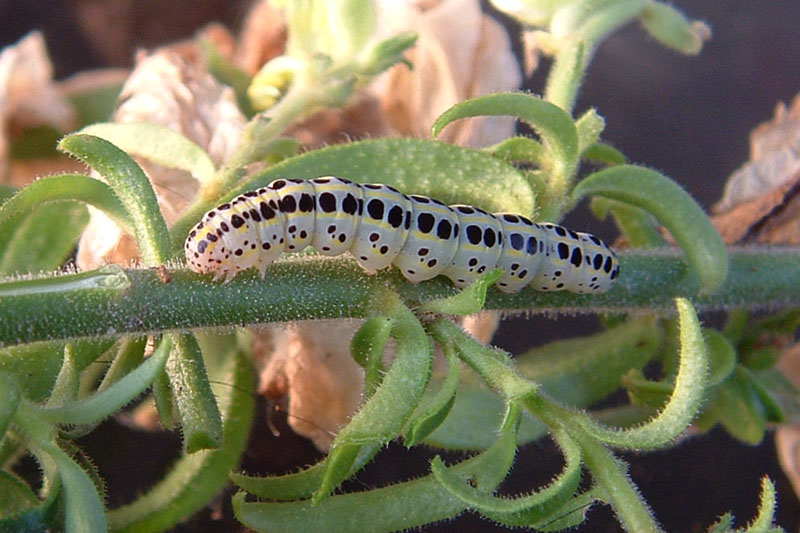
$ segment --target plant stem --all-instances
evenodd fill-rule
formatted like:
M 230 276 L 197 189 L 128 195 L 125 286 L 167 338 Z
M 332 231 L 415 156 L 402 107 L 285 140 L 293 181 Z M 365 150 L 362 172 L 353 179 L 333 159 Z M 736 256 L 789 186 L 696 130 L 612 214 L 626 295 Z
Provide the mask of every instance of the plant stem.
M 108 267 L 104 270 L 68 275 L 50 275 L 35 279 L 0 282 L 0 347 L 36 341 L 89 337 L 114 337 L 129 333 L 143 334 L 164 331 L 310 319 L 360 317 L 368 316 L 369 302 L 377 287 L 389 287 L 411 304 L 454 294 L 453 286 L 442 277 L 416 285 L 409 284 L 394 268 L 369 276 L 349 258 L 293 258 L 270 265 L 266 280 L 260 280 L 255 272 L 242 273 L 230 284 L 214 283 L 187 270 L 172 270 L 170 284 L 160 281 L 155 270 Z M 578 295 L 563 292 L 543 293 L 527 289 L 515 294 L 504 294 L 492 289 L 487 296 L 486 309 L 521 310 L 528 312 L 611 313 L 646 312 L 665 315 L 674 314 L 674 297 L 688 297 L 699 311 L 740 307 L 752 309 L 796 307 L 800 302 L 800 247 L 780 249 L 752 248 L 730 250 L 731 264 L 727 283 L 714 294 L 700 294 L 698 281 L 690 274 L 682 256 L 674 251 L 620 253 L 621 274 L 616 286 L 606 294 Z M 110 287 L 102 281 L 111 278 Z

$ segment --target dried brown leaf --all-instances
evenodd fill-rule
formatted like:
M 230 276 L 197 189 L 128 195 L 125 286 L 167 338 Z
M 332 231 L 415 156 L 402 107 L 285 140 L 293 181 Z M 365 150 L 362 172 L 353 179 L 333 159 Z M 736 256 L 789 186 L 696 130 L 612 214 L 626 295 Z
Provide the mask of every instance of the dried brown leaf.
M 34 31 L 25 36 L 17 43 L 0 51 L 0 181 L 9 182 L 9 148 L 13 132 L 41 125 L 49 125 L 63 132 L 70 131 L 76 125 L 76 117 L 74 109 L 65 96 L 61 94 L 53 80 L 53 68 L 48 55 L 44 39 L 41 33 Z
M 761 124 L 751 132 L 750 145 L 750 161 L 746 163 L 728 179 L 721 201 L 714 207 L 714 211 L 719 213 L 729 211 L 738 205 L 755 199 L 779 187 L 789 181 L 800 168 L 800 95 L 797 95 L 788 110 L 784 103 L 778 104 L 773 120 Z
M 183 134 L 208 152 L 217 166 L 228 159 L 236 148 L 246 120 L 238 109 L 232 90 L 216 81 L 205 69 L 201 61 L 192 61 L 170 49 L 162 49 L 150 55 L 140 54 L 137 64 L 123 86 L 118 107 L 114 114 L 114 121 L 124 123 L 148 122 L 162 125 Z M 79 243 L 77 265 L 83 269 L 92 269 L 107 263 L 127 264 L 138 257 L 138 251 L 132 237 L 124 234 L 110 219 L 96 209 L 90 209 L 90 221 Z M 168 224 L 174 222 L 198 190 L 196 180 L 188 172 L 164 167 L 145 160 L 138 160 L 153 184 L 162 212 Z
M 788 110 L 784 104 L 779 104 L 772 120 L 757 127 L 751 134 L 751 160 L 734 173 L 729 179 L 722 199 L 714 208 L 716 213 L 712 220 L 726 243 L 750 242 L 776 244 L 800 244 L 800 161 L 800 95 L 797 96 Z
M 345 424 L 361 402 L 364 376 L 363 369 L 355 363 L 350 354 L 350 340 L 356 329 L 355 324 L 336 321 L 319 321 L 298 324 L 282 329 L 272 330 L 270 340 L 259 340 L 253 347 L 265 363 L 260 373 L 259 392 L 279 401 L 284 396 L 288 398 L 288 422 L 295 432 L 312 440 L 318 449 L 327 451 L 336 432 Z M 270 352 L 270 356 L 264 357 L 265 351 Z
M 414 69 L 395 68 L 390 71 L 386 80 L 373 85 L 370 90 L 380 98 L 390 124 L 399 135 L 422 137 L 428 136 L 432 123 L 439 114 L 456 103 L 474 96 L 518 88 L 521 81 L 520 70 L 503 27 L 481 11 L 479 2 L 472 0 L 442 0 L 421 4 L 381 2 L 383 31 L 388 34 L 409 30 L 416 31 L 419 36 L 416 47 L 408 53 Z M 482 146 L 500 141 L 514 133 L 514 120 L 506 117 L 487 117 L 453 123 L 443 133 L 441 139 L 469 146 Z

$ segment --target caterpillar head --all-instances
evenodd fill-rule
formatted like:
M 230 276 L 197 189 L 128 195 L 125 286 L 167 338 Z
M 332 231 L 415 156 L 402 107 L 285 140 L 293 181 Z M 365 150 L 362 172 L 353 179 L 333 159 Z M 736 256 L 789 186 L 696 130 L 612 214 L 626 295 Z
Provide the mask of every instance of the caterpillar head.
M 204 219 L 191 231 L 185 242 L 185 255 L 189 268 L 196 273 L 202 274 L 215 273 L 215 279 L 227 274 L 229 259 L 231 252 L 221 234 L 221 228 L 217 228 L 216 224 L 211 224 L 209 220 Z

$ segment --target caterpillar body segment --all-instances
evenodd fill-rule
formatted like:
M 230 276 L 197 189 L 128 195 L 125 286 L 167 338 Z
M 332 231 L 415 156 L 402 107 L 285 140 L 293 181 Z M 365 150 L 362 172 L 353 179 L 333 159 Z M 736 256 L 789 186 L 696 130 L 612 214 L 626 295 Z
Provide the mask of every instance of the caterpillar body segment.
M 298 252 L 310 245 L 324 255 L 333 256 L 349 252 L 363 268 L 371 272 L 394 264 L 410 282 L 418 283 L 441 274 L 450 278 L 457 287 L 466 286 L 488 270 L 499 266 L 504 273 L 496 285 L 505 292 L 517 292 L 528 285 L 539 291 L 566 290 L 577 293 L 602 293 L 611 288 L 619 273 L 619 265 L 613 251 L 602 241 L 591 234 L 575 232 L 554 224 L 537 224 L 520 215 L 504 213 L 491 214 L 473 206 L 459 205 L 448 206 L 429 197 L 402 194 L 391 186 L 376 184 L 359 185 L 337 177 L 322 177 L 311 180 L 279 179 L 260 189 L 246 193 L 209 211 L 190 233 L 185 244 L 186 261 L 193 271 L 231 279 L 240 271 L 255 267 L 263 277 L 267 266 L 285 252 Z

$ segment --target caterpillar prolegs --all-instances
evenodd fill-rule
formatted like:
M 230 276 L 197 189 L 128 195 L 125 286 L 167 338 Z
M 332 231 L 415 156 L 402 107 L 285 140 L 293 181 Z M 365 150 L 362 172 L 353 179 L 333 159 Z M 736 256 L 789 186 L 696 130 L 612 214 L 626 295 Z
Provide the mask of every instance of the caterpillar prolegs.
M 197 273 L 215 273 L 215 280 L 225 276 L 227 282 L 240 271 L 257 266 L 263 278 L 267 266 L 284 252 L 298 252 L 310 245 L 324 255 L 333 256 L 349 252 L 366 271 L 375 271 L 394 264 L 410 282 L 416 283 L 442 274 L 450 278 L 457 287 L 467 286 L 485 272 L 496 267 L 502 268 L 503 274 L 497 284 L 503 292 L 517 292 L 528 285 L 539 291 L 565 290 L 577 293 L 601 293 L 610 289 L 618 275 L 619 267 L 615 254 L 603 241 L 588 233 L 578 233 L 554 224 L 537 224 L 522 216 L 513 214 L 490 214 L 478 208 L 465 205 L 448 206 L 439 201 L 419 195 L 405 195 L 390 186 L 379 184 L 357 184 L 337 177 L 322 177 L 311 180 L 279 179 L 262 188 L 246 193 L 209 211 L 190 233 L 184 246 L 189 267 Z

